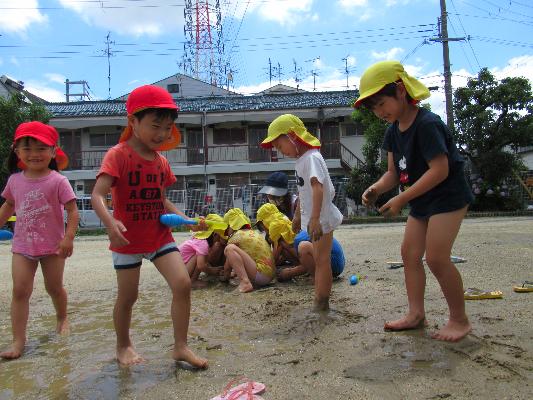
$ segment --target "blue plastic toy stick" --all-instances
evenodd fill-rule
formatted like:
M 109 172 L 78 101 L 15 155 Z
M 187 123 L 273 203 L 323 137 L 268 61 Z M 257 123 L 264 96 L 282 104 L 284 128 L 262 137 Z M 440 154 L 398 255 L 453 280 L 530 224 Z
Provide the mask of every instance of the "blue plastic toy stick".
M 194 219 L 188 219 L 176 214 L 164 214 L 160 216 L 160 221 L 161 223 L 170 227 L 174 227 L 184 225 L 194 225 L 198 224 L 198 221 Z

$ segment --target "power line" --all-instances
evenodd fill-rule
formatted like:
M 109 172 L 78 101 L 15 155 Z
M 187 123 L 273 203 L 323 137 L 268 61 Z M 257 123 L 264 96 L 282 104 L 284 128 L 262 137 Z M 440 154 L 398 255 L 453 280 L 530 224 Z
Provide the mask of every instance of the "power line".
M 470 48 L 475 59 L 479 69 L 481 69 L 481 67 L 479 61 L 475 52 L 471 44 L 470 40 L 467 39 L 467 42 Z M 457 16 L 458 19 L 463 31 L 464 35 L 468 38 L 468 36 L 465 29 L 459 16 Z M 457 12 L 457 10 L 456 8 L 453 0 L 451 0 L 452 5 L 455 11 Z

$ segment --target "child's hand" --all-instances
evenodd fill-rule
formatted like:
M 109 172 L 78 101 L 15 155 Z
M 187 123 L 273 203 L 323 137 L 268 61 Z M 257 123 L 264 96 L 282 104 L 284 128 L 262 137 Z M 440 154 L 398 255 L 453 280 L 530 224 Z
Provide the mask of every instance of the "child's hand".
M 400 197 L 401 196 L 396 196 L 391 199 L 378 210 L 384 217 L 389 218 L 394 217 L 398 215 L 405 204 Z
M 57 253 L 60 257 L 65 258 L 70 257 L 73 253 L 73 240 L 65 236 L 60 242 L 58 248 L 58 253 Z
M 123 223 L 119 220 L 113 219 L 111 226 L 107 228 L 108 234 L 109 240 L 110 238 L 111 247 L 117 248 L 125 246 L 130 243 L 122 233 L 127 231 L 127 230 Z
M 307 228 L 311 239 L 311 241 L 318 241 L 322 237 L 323 231 L 322 233 L 322 228 L 320 223 L 319 218 L 311 218 L 309 222 L 309 224 Z
M 298 233 L 301 229 L 301 219 L 298 217 L 294 217 L 292 221 L 292 229 L 294 233 Z
M 362 203 L 367 207 L 373 206 L 379 196 L 377 190 L 374 185 L 373 185 L 368 188 L 365 191 L 362 196 Z

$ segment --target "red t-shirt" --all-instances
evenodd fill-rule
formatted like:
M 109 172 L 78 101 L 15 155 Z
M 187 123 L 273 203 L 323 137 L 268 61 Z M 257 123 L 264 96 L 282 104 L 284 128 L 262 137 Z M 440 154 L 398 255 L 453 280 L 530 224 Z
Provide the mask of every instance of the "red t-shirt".
M 102 174 L 106 174 L 114 178 L 111 190 L 113 206 L 113 217 L 124 224 L 127 230 L 124 234 L 131 244 L 117 248 L 108 247 L 113 251 L 125 254 L 132 254 L 149 253 L 155 251 L 162 246 L 174 241 L 170 229 L 159 222 L 160 215 L 165 213 L 164 204 L 164 190 L 176 181 L 167 160 L 157 152 L 154 161 L 146 160 L 138 155 L 125 141 L 113 147 L 106 153 L 97 177 Z

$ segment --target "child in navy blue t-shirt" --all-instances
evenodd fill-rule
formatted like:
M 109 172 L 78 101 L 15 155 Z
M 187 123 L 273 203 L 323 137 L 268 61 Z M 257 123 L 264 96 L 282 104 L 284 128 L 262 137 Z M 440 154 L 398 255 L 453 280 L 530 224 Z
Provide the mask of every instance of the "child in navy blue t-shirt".
M 374 64 L 365 71 L 360 81 L 360 96 L 354 107 L 362 105 L 373 111 L 375 115 L 391 124 L 385 135 L 383 149 L 387 151 L 388 169 L 383 176 L 363 193 L 362 200 L 365 205 L 372 205 L 379 195 L 400 184 L 400 193 L 391 199 L 378 210 L 386 216 L 396 216 L 407 203 L 411 207 L 401 248 L 409 308 L 407 314 L 401 319 L 385 323 L 385 329 L 395 331 L 427 326 L 424 305 L 424 297 L 426 277 L 422 260 L 425 252 L 427 265 L 439 282 L 449 308 L 449 319 L 446 325 L 432 335 L 435 339 L 447 341 L 459 341 L 471 331 L 471 326 L 465 312 L 463 285 L 460 274 L 450 259 L 452 247 L 469 204 L 474 200 L 463 171 L 463 160 L 458 152 L 448 128 L 437 115 L 418 106 L 418 101 L 429 97 L 429 90 L 420 82 L 406 73 L 402 65 L 396 61 L 385 61 Z

